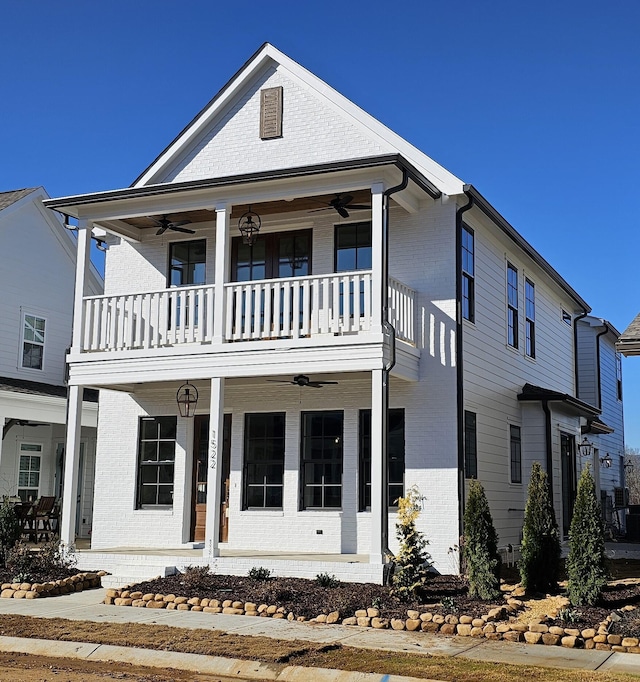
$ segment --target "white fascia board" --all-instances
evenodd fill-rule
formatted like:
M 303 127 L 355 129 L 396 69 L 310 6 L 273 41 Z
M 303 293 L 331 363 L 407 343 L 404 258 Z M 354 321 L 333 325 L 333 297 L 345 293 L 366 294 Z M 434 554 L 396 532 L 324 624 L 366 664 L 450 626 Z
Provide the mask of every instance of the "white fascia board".
M 66 424 L 66 398 L 51 396 L 40 396 L 9 391 L 0 391 L 0 415 L 7 419 L 21 419 L 45 423 L 60 424 Z M 83 402 L 82 419 L 82 426 L 97 427 L 98 404 L 91 402 Z
M 236 78 L 192 123 L 177 140 L 166 149 L 161 155 L 133 185 L 134 188 L 151 184 L 168 165 L 189 147 L 224 108 L 257 74 L 271 62 L 287 70 L 289 76 L 304 86 L 313 90 L 342 113 L 347 114 L 362 131 L 377 138 L 379 143 L 390 147 L 401 154 L 444 193 L 449 195 L 462 193 L 464 182 L 391 130 L 312 73 L 287 56 L 272 45 L 268 44 L 250 61 Z

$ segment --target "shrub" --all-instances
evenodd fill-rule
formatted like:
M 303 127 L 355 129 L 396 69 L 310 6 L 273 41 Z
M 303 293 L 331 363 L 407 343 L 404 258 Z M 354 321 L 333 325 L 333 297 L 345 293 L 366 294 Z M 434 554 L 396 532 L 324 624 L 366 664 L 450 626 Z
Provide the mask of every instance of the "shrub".
M 321 587 L 328 588 L 333 588 L 339 586 L 340 582 L 335 575 L 331 575 L 327 573 L 316 574 L 315 582 Z
M 498 538 L 493 523 L 489 506 L 483 486 L 478 480 L 471 480 L 469 487 L 469 493 L 464 515 L 464 539 L 463 546 L 464 568 L 469 584 L 469 596 L 486 600 L 495 599 L 499 594 L 499 581 L 500 559 L 497 548 Z
M 0 506 L 0 561 L 6 562 L 7 554 L 15 545 L 20 540 L 22 529 L 21 522 L 16 513 L 15 508 L 4 501 Z
M 248 571 L 248 576 L 254 580 L 265 581 L 269 580 L 271 576 L 271 570 L 263 567 L 253 567 Z
M 539 462 L 533 462 L 525 511 L 519 568 L 522 585 L 526 590 L 536 592 L 556 592 L 560 560 L 560 536 L 549 491 L 548 479 Z
M 33 550 L 23 543 L 19 542 L 7 553 L 6 567 L 14 576 L 23 578 L 27 576 L 32 579 L 50 576 L 58 576 L 61 570 L 66 572 L 71 570 L 76 565 L 77 561 L 75 554 L 67 550 L 63 550 L 58 542 L 52 541 L 40 546 L 39 550 Z M 24 579 L 20 582 L 29 582 Z
M 182 583 L 188 588 L 197 589 L 205 585 L 210 574 L 210 569 L 209 565 L 199 566 L 190 565 L 184 568 Z
M 600 505 L 597 498 L 595 484 L 588 464 L 583 470 L 579 481 L 569 534 L 569 552 L 566 563 L 568 581 L 567 590 L 569 599 L 572 605 L 595 605 L 607 580 L 605 554 L 604 531 L 601 516 Z
M 398 553 L 393 559 L 393 568 L 392 585 L 395 592 L 403 599 L 408 599 L 414 596 L 420 596 L 420 589 L 427 581 L 432 563 L 431 555 L 426 551 L 428 542 L 423 533 L 417 530 L 416 523 L 420 513 L 423 498 L 420 494 L 416 485 L 409 489 L 404 497 L 400 497 L 398 501 L 398 519 L 396 523 L 396 536 L 400 545 Z

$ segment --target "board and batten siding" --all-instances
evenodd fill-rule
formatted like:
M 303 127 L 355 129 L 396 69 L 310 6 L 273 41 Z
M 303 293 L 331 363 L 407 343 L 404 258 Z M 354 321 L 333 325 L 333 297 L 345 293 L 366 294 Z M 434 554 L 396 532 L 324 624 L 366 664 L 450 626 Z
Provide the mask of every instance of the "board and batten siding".
M 463 320 L 464 386 L 464 408 L 477 413 L 478 477 L 485 487 L 501 545 L 519 542 L 531 463 L 537 459 L 545 463 L 545 441 L 544 416 L 538 402 L 526 407 L 516 399 L 526 382 L 570 395 L 574 392 L 572 327 L 562 321 L 562 310 L 573 311 L 574 302 L 553 284 L 542 270 L 483 217 L 466 213 L 465 221 L 475 232 L 475 324 Z M 507 262 L 518 269 L 518 350 L 509 346 L 507 340 Z M 535 328 L 536 356 L 533 360 L 525 355 L 525 277 L 535 284 Z M 522 449 L 522 484 L 510 483 L 510 457 L 509 428 L 511 424 L 521 427 Z

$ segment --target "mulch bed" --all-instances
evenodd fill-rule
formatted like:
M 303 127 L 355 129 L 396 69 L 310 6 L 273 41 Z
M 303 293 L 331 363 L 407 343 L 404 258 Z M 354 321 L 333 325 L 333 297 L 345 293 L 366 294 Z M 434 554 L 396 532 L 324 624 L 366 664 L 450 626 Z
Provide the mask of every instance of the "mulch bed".
M 74 568 L 67 568 L 59 567 L 49 569 L 45 571 L 31 570 L 28 573 L 29 580 L 20 580 L 17 582 L 45 583 L 64 579 L 81 573 L 85 573 L 88 571 L 81 571 Z M 5 569 L 0 569 L 0 584 L 5 583 L 13 583 L 16 576 L 15 572 L 11 572 Z

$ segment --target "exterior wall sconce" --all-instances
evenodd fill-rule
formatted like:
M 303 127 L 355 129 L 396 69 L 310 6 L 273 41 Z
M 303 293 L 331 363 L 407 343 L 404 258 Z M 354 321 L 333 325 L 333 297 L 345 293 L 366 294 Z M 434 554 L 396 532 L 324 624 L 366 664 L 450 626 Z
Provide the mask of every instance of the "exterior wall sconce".
M 605 457 L 600 458 L 600 464 L 606 468 L 610 468 L 612 465 L 613 460 L 612 459 L 608 452 Z
M 257 239 L 258 233 L 261 227 L 261 219 L 259 215 L 251 210 L 249 206 L 249 210 L 240 217 L 238 224 L 238 228 L 242 236 L 243 243 L 249 246 L 253 246 Z
M 198 392 L 195 386 L 191 385 L 188 381 L 180 387 L 177 392 L 176 399 L 179 411 L 181 417 L 189 418 L 194 416 L 198 400 Z
M 593 444 L 588 440 L 586 436 L 584 436 L 583 440 L 578 444 L 578 448 L 579 452 L 582 457 L 590 457 L 593 451 Z

